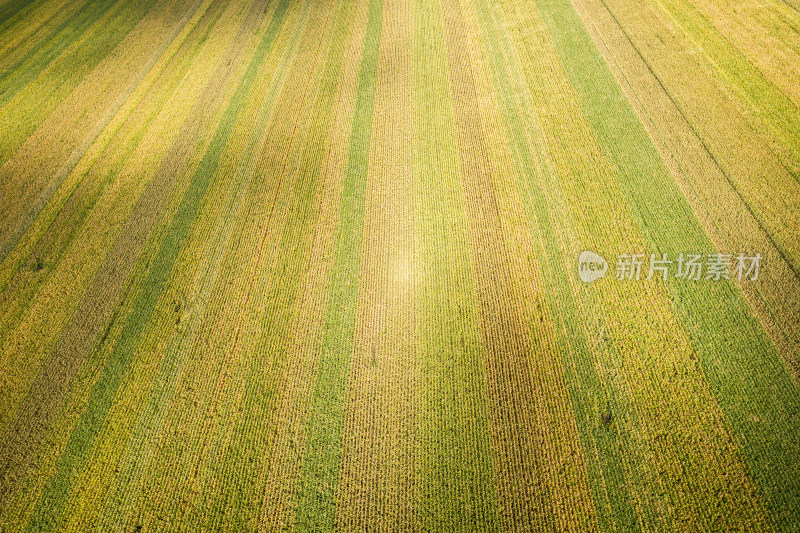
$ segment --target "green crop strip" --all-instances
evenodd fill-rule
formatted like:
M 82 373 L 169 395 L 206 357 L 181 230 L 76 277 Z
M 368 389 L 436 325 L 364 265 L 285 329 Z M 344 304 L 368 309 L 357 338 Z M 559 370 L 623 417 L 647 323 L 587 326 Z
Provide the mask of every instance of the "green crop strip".
M 760 325 L 749 310 L 739 290 L 730 283 L 710 282 L 695 285 L 669 278 L 668 287 L 674 307 L 694 345 L 707 378 L 724 413 L 731 433 L 744 452 L 744 459 L 779 527 L 788 531 L 800 524 L 800 509 L 796 504 L 800 496 L 800 452 L 795 444 L 800 441 L 800 391 Z M 656 150 L 569 2 L 561 0 L 536 0 L 573 86 L 606 154 L 619 169 L 619 181 L 637 217 L 637 222 L 653 251 L 674 254 L 693 251 L 711 253 L 713 248 L 684 198 L 662 164 Z
M 290 193 L 289 217 L 284 226 L 275 256 L 276 262 L 259 291 L 267 302 L 263 318 L 265 333 L 257 340 L 256 353 L 264 353 L 269 364 L 255 357 L 247 375 L 241 408 L 223 464 L 227 471 L 221 486 L 230 487 L 229 495 L 214 502 L 212 529 L 227 527 L 238 530 L 253 529 L 264 495 L 258 484 L 258 475 L 267 460 L 273 443 L 266 440 L 262 431 L 265 413 L 269 413 L 280 384 L 278 369 L 284 365 L 289 348 L 288 340 L 296 318 L 292 312 L 309 267 L 309 258 L 316 222 L 316 207 L 323 181 L 325 146 L 333 119 L 334 102 L 344 60 L 341 47 L 330 48 L 331 37 L 326 36 L 324 50 L 329 51 L 317 97 L 303 116 L 314 116 L 305 137 L 298 145 L 296 157 L 300 163 L 300 171 L 282 185 Z M 356 11 L 349 0 L 340 2 L 332 42 L 340 44 L 346 41 Z M 277 72 L 289 71 L 286 65 Z
M 72 432 L 66 446 L 57 463 L 56 473 L 52 476 L 38 502 L 27 531 L 57 528 L 72 487 L 73 472 L 81 467 L 104 420 L 130 364 L 144 326 L 149 320 L 157 302 L 170 276 L 171 269 L 199 211 L 205 194 L 246 97 L 265 55 L 269 51 L 285 15 L 289 0 L 282 0 L 277 7 L 272 19 L 254 55 L 223 116 L 212 141 L 197 169 L 164 237 L 143 285 L 117 343 L 90 394 L 84 411 Z
M 521 90 L 514 86 L 514 77 L 510 76 L 505 55 L 510 48 L 503 31 L 499 29 L 489 6 L 484 0 L 474 0 L 483 34 L 490 57 L 490 65 L 504 120 L 521 189 L 529 194 L 522 195 L 526 212 L 535 243 L 541 243 L 541 250 L 538 256 L 542 271 L 550 316 L 555 322 L 556 339 L 562 358 L 586 463 L 591 488 L 601 530 L 616 529 L 634 530 L 640 528 L 629 487 L 629 479 L 624 467 L 623 456 L 630 455 L 629 442 L 602 427 L 598 427 L 596 410 L 604 400 L 616 407 L 620 401 L 612 387 L 605 383 L 597 373 L 591 350 L 583 328 L 576 296 L 572 293 L 565 266 L 572 264 L 559 247 L 559 218 L 549 210 L 536 160 L 543 160 L 544 156 L 530 146 L 526 138 L 525 127 L 537 127 L 535 119 L 527 114 L 516 96 Z
M 800 54 L 800 17 L 779 0 L 756 6 L 725 0 L 417 0 L 198 0 L 0 0 L 0 46 L 7 51 L 0 77 L 0 299 L 0 531 L 279 530 L 549 531 L 713 530 L 792 531 L 800 528 L 800 398 L 792 331 L 798 286 L 789 257 L 797 242 L 793 224 L 800 117 L 787 59 Z M 763 256 L 760 281 L 691 281 L 647 276 L 648 255 L 717 252 Z M 575 259 L 589 249 L 609 260 L 605 279 L 583 284 Z M 615 280 L 615 253 L 645 253 L 640 280 Z
M 415 355 L 416 361 L 415 444 L 414 528 L 421 531 L 493 531 L 498 529 L 497 501 L 487 403 L 487 382 L 482 351 L 473 272 L 469 250 L 468 228 L 458 158 L 442 9 L 438 1 L 429 2 L 418 0 L 414 3 L 415 21 L 412 98 L 414 202 L 415 314 Z
M 341 458 L 348 371 L 355 328 L 355 315 L 358 292 L 358 279 L 363 231 L 364 201 L 373 113 L 378 53 L 381 35 L 382 0 L 370 0 L 364 44 L 343 194 L 339 228 L 336 239 L 336 254 L 332 273 L 330 299 L 315 391 L 310 410 L 306 456 L 303 464 L 295 528 L 302 531 L 332 531 L 335 527 L 336 492 Z

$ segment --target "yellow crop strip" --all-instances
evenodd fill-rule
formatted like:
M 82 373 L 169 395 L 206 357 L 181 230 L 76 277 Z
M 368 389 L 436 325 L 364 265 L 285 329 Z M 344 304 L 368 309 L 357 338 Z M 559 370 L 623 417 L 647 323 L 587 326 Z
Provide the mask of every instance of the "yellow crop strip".
M 4 334 L 15 332 L 2 338 L 15 348 L 3 350 L 4 362 L 11 373 L 27 367 L 27 379 L 31 379 L 30 364 L 40 364 L 34 357 L 42 357 L 51 345 L 53 335 L 57 333 L 76 306 L 82 294 L 81 288 L 86 286 L 99 268 L 106 252 L 122 230 L 133 206 L 140 197 L 156 169 L 154 164 L 159 162 L 169 147 L 165 140 L 171 138 L 169 118 L 180 120 L 184 118 L 177 111 L 177 106 L 168 106 L 169 111 L 160 113 L 148 133 L 162 140 L 158 147 L 147 138 L 139 139 L 134 131 L 112 153 L 106 152 L 108 158 L 101 159 L 101 165 L 86 167 L 82 166 L 74 172 L 75 179 L 88 181 L 105 180 L 123 160 L 127 163 L 116 180 L 107 186 L 80 227 L 67 229 L 75 233 L 62 257 L 51 258 L 46 255 L 39 258 L 54 272 L 43 281 L 42 287 L 31 302 L 22 302 L 26 307 L 18 325 Z M 9 259 L 8 263 L 15 264 L 15 270 L 8 270 L 24 280 L 28 275 L 30 256 L 21 254 Z M 62 228 L 43 225 L 26 245 L 28 255 L 45 231 L 58 231 Z M 135 128 L 141 116 L 134 116 L 128 124 Z M 14 398 L 15 388 L 9 388 L 7 398 Z M 54 210 L 50 216 L 55 217 L 60 211 Z M 3 413 L 2 422 L 6 421 L 7 413 Z M 171 91 L 175 91 L 175 86 L 166 86 Z M 166 102 L 172 105 L 178 98 Z M 134 152 L 129 156 L 125 153 L 130 150 Z M 45 312 L 50 308 L 54 308 L 54 312 Z M 184 83 L 193 83 L 191 78 Z
M 341 471 L 338 492 L 337 524 L 344 530 L 410 531 L 413 527 L 414 358 L 413 341 L 414 308 L 413 191 L 411 152 L 403 148 L 412 133 L 411 114 L 411 41 L 413 33 L 413 6 L 411 1 L 385 3 L 383 11 L 382 35 L 377 65 L 374 114 L 376 118 L 370 145 L 370 164 L 365 195 L 364 243 L 359 277 L 361 282 L 357 312 L 354 348 L 350 371 Z
M 255 168 L 263 149 L 260 136 L 250 135 L 249 114 L 243 114 L 228 138 L 234 144 L 243 136 L 256 145 L 252 156 L 242 163 L 242 174 L 227 172 L 225 164 L 240 152 L 229 145 L 223 148 L 216 185 L 229 196 L 226 203 L 234 212 L 215 212 L 220 206 L 209 206 L 201 221 L 212 228 L 217 224 L 225 224 L 220 237 L 229 239 L 231 247 L 219 249 L 208 248 L 209 269 L 214 276 L 194 282 L 195 289 L 178 295 L 183 321 L 192 335 L 175 343 L 171 357 L 180 368 L 164 368 L 165 388 L 171 388 L 170 398 L 153 398 L 162 405 L 163 411 L 155 413 L 154 424 L 162 429 L 152 441 L 143 444 L 147 452 L 158 451 L 147 464 L 149 471 L 159 473 L 160 485 L 176 487 L 165 494 L 152 489 L 153 478 L 136 468 L 136 456 L 130 457 L 132 481 L 144 496 L 144 505 L 156 512 L 173 512 L 177 499 L 189 500 L 200 497 L 206 484 L 212 483 L 215 475 L 225 475 L 222 467 L 231 425 L 236 423 L 236 403 L 240 397 L 244 364 L 241 354 L 251 351 L 243 344 L 252 341 L 250 329 L 255 323 L 233 320 L 239 313 L 253 317 L 255 308 L 263 302 L 255 289 L 266 271 L 270 254 L 262 253 L 264 234 L 256 228 L 262 227 L 255 213 L 274 200 L 273 190 L 262 188 Z M 302 33 L 307 7 L 286 15 L 285 27 L 275 39 L 277 54 L 267 56 L 274 60 L 282 54 L 293 60 L 297 49 L 287 44 L 287 36 Z M 275 101 L 246 98 L 247 108 L 255 115 L 265 113 L 268 119 Z M 228 234 L 235 229 L 228 220 L 239 218 L 233 214 L 238 212 L 248 224 L 249 231 Z M 174 317 L 173 302 L 167 298 L 163 312 L 167 317 Z M 129 497 L 138 495 L 120 484 L 117 493 Z M 263 4 L 255 3 L 249 13 L 253 21 L 258 19 L 253 15 L 263 9 Z M 191 476 L 194 481 L 191 487 L 178 482 L 185 476 Z M 187 516 L 178 521 L 188 523 L 203 516 Z M 176 474 L 176 458 L 188 458 L 181 466 Z M 119 519 L 108 506 L 109 523 Z M 279 74 L 275 79 L 279 93 L 284 83 Z M 224 494 L 211 493 L 205 500 L 211 502 Z M 264 26 L 252 29 L 260 39 L 264 31 Z M 261 75 L 269 79 L 272 71 L 260 68 Z M 196 245 L 202 247 L 204 240 L 202 234 L 197 237 Z M 135 520 L 135 515 L 127 514 L 127 521 Z M 264 79 L 252 82 L 257 88 Z M 194 416 L 195 410 L 202 412 L 204 416 Z M 240 516 L 241 520 L 248 521 L 252 517 Z M 190 435 L 183 441 L 177 436 Z
M 739 501 L 721 514 L 732 520 L 750 520 L 764 524 L 763 511 L 757 507 L 745 509 L 752 501 L 753 488 L 747 481 L 743 466 L 725 443 L 727 438 L 715 400 L 692 362 L 692 349 L 687 336 L 675 318 L 663 289 L 647 279 L 637 284 L 600 285 L 580 292 L 586 316 L 602 320 L 614 340 L 608 351 L 602 355 L 614 376 L 614 385 L 627 403 L 621 410 L 631 409 L 629 422 L 620 420 L 620 430 L 628 430 L 646 463 L 635 465 L 649 481 L 640 486 L 639 503 L 655 527 L 672 527 L 673 520 L 705 521 L 719 518 L 702 518 L 708 510 L 688 502 L 681 503 L 680 490 L 700 494 L 720 485 Z M 581 108 L 564 74 L 554 75 L 562 69 L 551 43 L 543 33 L 515 34 L 517 46 L 535 102 L 546 103 L 547 112 L 539 114 L 544 135 L 557 173 L 546 178 L 556 180 L 564 195 L 566 209 L 561 215 L 567 217 L 581 245 L 609 256 L 623 248 L 639 252 L 646 249 L 624 195 L 614 177 L 615 172 L 604 157 L 589 124 L 582 117 Z M 523 9 L 517 2 L 509 1 L 507 13 L 511 20 L 520 20 L 526 26 L 541 27 L 537 12 Z M 700 436 L 688 442 L 668 428 L 668 417 L 680 418 Z M 652 503 L 665 497 L 673 502 L 676 515 Z M 669 388 L 665 387 L 660 376 L 673 373 Z M 609 226 L 606 220 L 615 220 L 615 226 Z M 640 309 L 649 309 L 645 316 Z
M 660 19 L 651 10 L 626 8 L 617 0 L 606 0 L 604 4 L 608 10 L 616 16 L 631 41 L 651 67 L 666 91 L 686 118 L 745 205 L 794 272 L 800 275 L 800 240 L 796 219 L 790 214 L 800 209 L 800 183 L 793 174 L 796 170 L 782 162 L 755 128 L 750 125 L 734 103 L 715 85 L 711 76 L 701 69 L 701 62 L 690 59 L 686 61 L 678 59 L 691 51 L 690 44 L 679 39 L 669 22 Z M 644 42 L 657 44 L 643 46 Z
M 715 74 L 714 81 L 722 91 L 734 101 L 745 119 L 770 147 L 780 161 L 796 178 L 800 178 L 800 140 L 800 116 L 797 83 L 800 42 L 791 8 L 782 2 L 767 2 L 761 5 L 743 4 L 711 5 L 702 1 L 688 2 L 668 0 L 659 0 L 653 14 L 667 21 L 676 37 L 690 46 L 700 65 Z

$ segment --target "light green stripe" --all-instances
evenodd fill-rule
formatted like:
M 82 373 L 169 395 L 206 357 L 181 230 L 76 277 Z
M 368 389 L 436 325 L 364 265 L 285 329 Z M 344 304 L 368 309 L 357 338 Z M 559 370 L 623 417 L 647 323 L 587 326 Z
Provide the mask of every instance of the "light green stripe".
M 693 284 L 671 278 L 667 284 L 676 311 L 690 337 L 708 381 L 725 415 L 729 431 L 743 451 L 746 465 L 780 528 L 791 531 L 800 524 L 800 390 L 738 289 L 728 282 L 709 282 Z M 568 0 L 536 0 L 563 65 L 606 155 L 618 170 L 619 185 L 628 198 L 637 222 L 653 253 L 712 252 L 714 248 L 676 184 L 671 178 L 651 141 Z
M 480 342 L 474 275 L 471 267 L 463 191 L 459 170 L 442 10 L 438 1 L 416 0 L 414 9 L 415 14 L 413 104 L 414 245 L 415 257 L 415 337 L 416 341 L 415 466 L 414 506 L 415 529 L 421 531 L 493 531 L 498 529 L 497 502 L 487 407 L 487 384 Z

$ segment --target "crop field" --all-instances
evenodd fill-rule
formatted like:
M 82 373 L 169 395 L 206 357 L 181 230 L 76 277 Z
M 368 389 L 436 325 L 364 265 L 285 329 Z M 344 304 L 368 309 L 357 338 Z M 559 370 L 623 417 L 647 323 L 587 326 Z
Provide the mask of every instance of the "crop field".
M 0 0 L 0 532 L 398 531 L 800 531 L 800 0 Z

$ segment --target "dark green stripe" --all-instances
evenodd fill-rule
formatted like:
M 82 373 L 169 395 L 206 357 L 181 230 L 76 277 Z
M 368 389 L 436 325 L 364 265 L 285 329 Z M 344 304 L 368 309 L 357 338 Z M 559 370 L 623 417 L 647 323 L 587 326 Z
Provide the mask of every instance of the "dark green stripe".
M 34 2 L 34 0 L 11 0 L 0 7 L 0 29 L 2 25 Z M 4 32 L 8 30 L 8 28 L 3 28 Z
M 335 529 L 336 492 L 340 468 L 349 364 L 353 341 L 359 281 L 358 277 L 363 231 L 364 201 L 373 113 L 378 52 L 380 43 L 382 19 L 382 0 L 370 0 L 369 11 L 350 144 L 336 243 L 336 254 L 330 283 L 331 289 L 318 376 L 310 410 L 307 451 L 302 470 L 295 528 L 301 531 L 331 531 Z
M 737 288 L 729 282 L 688 283 L 670 278 L 668 285 L 674 308 L 690 337 L 708 381 L 725 415 L 728 430 L 742 449 L 746 464 L 780 529 L 790 530 L 800 527 L 800 391 L 768 337 Z M 536 0 L 562 63 L 605 153 L 618 170 L 619 182 L 652 253 L 668 252 L 672 257 L 681 252 L 711 253 L 714 248 L 676 184 L 671 178 L 654 146 L 568 0 Z M 742 250 L 753 253 L 759 250 Z
M 117 0 L 101 0 L 93 2 L 89 2 L 83 6 L 70 18 L 66 20 L 47 37 L 39 42 L 5 71 L 0 74 L 0 106 L 4 105 L 18 92 L 43 71 L 46 67 L 75 41 L 81 39 L 94 24 L 117 3 Z M 103 43 L 90 40 L 92 47 Z M 146 10 L 138 10 L 143 16 Z M 139 22 L 137 18 L 129 22 Z
M 48 39 L 36 47 L 0 76 L 0 114 L 7 122 L 8 129 L 0 144 L 0 164 L 5 163 L 19 147 L 39 126 L 50 113 L 122 40 L 155 4 L 157 0 L 146 0 L 116 4 L 110 0 L 86 4 L 78 13 L 68 20 Z M 23 90 L 29 90 L 32 96 L 13 108 L 7 106 L 12 97 Z M 79 46 L 70 48 L 75 41 L 85 36 L 88 31 L 90 35 Z M 113 12 L 101 26 L 96 23 L 109 12 Z
M 51 477 L 38 502 L 28 527 L 28 531 L 54 530 L 61 524 L 63 512 L 73 485 L 75 472 L 82 468 L 96 436 L 102 427 L 109 409 L 116 399 L 116 394 L 127 372 L 141 335 L 152 314 L 169 277 L 178 254 L 192 228 L 207 190 L 251 86 L 255 80 L 259 67 L 270 49 L 281 25 L 290 0 L 282 0 L 277 9 L 254 55 L 223 116 L 212 141 L 197 169 L 162 241 L 146 279 L 133 305 L 133 310 L 122 330 L 119 338 L 90 394 L 84 411 L 72 432 L 65 448 L 57 461 L 55 474 Z

